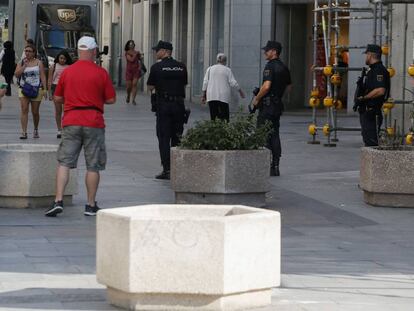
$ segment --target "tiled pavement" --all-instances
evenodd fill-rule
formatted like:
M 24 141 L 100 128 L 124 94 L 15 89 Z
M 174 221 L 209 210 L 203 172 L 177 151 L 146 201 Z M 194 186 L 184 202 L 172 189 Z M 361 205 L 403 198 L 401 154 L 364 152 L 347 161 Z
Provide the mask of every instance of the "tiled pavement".
M 414 310 L 414 209 L 372 208 L 364 204 L 358 186 L 360 137 L 358 133 L 340 133 L 339 147 L 327 149 L 322 146 L 308 145 L 306 129 L 310 117 L 303 114 L 289 114 L 283 117 L 281 126 L 284 154 L 282 161 L 281 177 L 272 179 L 272 188 L 268 198 L 269 208 L 280 211 L 282 216 L 282 287 L 274 290 L 272 306 L 259 311 L 280 310 Z M 85 196 L 83 185 L 84 165 L 81 161 L 79 178 L 80 192 L 74 199 L 74 206 L 65 208 L 64 213 L 55 219 L 45 218 L 42 210 L 24 210 L 0 209 L 0 310 L 119 310 L 107 304 L 103 287 L 95 281 L 95 219 L 84 217 L 82 213 Z M 148 97 L 141 96 L 136 107 L 120 103 L 108 108 L 106 113 L 107 127 L 108 169 L 103 173 L 98 198 L 100 206 L 104 208 L 151 203 L 170 203 L 174 199 L 168 182 L 154 180 L 153 176 L 160 170 L 154 130 L 154 117 L 149 111 Z M 17 143 L 19 134 L 18 105 L 16 98 L 6 98 L 0 116 L 0 143 Z M 40 140 L 29 139 L 26 143 L 57 143 L 53 122 L 52 103 L 44 102 L 41 108 Z M 207 118 L 207 110 L 194 105 L 192 120 Z M 342 117 L 340 121 L 342 125 L 357 126 L 357 118 Z M 119 102 L 124 98 L 120 91 Z

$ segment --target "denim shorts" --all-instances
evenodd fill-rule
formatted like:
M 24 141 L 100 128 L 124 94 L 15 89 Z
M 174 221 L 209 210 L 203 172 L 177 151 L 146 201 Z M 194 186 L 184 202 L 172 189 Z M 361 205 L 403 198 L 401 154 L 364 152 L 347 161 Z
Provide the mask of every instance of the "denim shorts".
M 83 146 L 87 170 L 90 171 L 100 171 L 105 169 L 106 163 L 105 128 L 96 128 L 80 126 L 65 126 L 62 131 L 62 139 L 57 152 L 57 159 L 60 165 L 71 168 L 76 168 L 79 155 Z

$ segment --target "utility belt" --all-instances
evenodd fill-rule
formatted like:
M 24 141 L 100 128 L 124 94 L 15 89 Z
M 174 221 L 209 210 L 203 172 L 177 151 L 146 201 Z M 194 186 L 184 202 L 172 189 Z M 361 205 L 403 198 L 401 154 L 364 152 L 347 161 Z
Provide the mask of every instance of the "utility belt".
M 171 96 L 167 94 L 161 95 L 153 93 L 152 95 L 151 93 L 151 111 L 157 113 L 160 103 L 158 99 L 165 102 L 179 102 L 184 103 L 184 97 L 180 96 Z M 191 113 L 191 109 L 187 108 L 186 109 L 184 105 L 183 124 L 187 124 Z
M 284 106 L 282 101 L 280 97 L 274 95 L 273 93 L 262 98 L 259 105 L 259 112 L 268 115 L 281 115 L 284 110 Z
M 96 106 L 76 106 L 78 107 L 74 107 L 69 110 L 69 111 L 76 110 L 94 110 L 98 111 L 102 113 L 104 113 L 104 111 L 100 108 Z
M 170 95 L 166 93 L 163 94 L 157 94 L 157 99 L 159 99 L 165 101 L 172 102 L 183 101 L 185 97 L 181 96 Z

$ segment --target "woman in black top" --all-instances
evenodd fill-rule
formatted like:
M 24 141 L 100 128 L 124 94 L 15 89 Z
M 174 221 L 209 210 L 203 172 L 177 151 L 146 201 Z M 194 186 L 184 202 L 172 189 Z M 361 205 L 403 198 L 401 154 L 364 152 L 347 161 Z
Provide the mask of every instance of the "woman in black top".
M 16 61 L 15 52 L 13 48 L 13 44 L 11 41 L 7 41 L 3 43 L 4 49 L 1 54 L 3 54 L 1 58 L 2 65 L 1 68 L 1 73 L 5 78 L 7 85 L 6 97 L 7 96 L 11 96 L 11 84 L 13 81 L 13 77 L 16 66 Z

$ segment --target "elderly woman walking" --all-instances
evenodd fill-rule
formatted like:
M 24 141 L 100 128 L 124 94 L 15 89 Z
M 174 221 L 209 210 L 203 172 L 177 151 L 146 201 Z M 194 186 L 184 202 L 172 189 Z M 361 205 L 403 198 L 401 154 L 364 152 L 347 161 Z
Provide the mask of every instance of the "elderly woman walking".
M 229 121 L 229 105 L 231 101 L 231 88 L 234 88 L 238 90 L 241 97 L 245 99 L 245 95 L 243 91 L 239 86 L 230 68 L 226 66 L 227 58 L 222 52 L 217 55 L 217 64 L 209 67 L 206 71 L 204 78 L 202 90 L 203 92 L 202 103 L 207 102 L 209 104 L 211 120 L 218 119 Z

